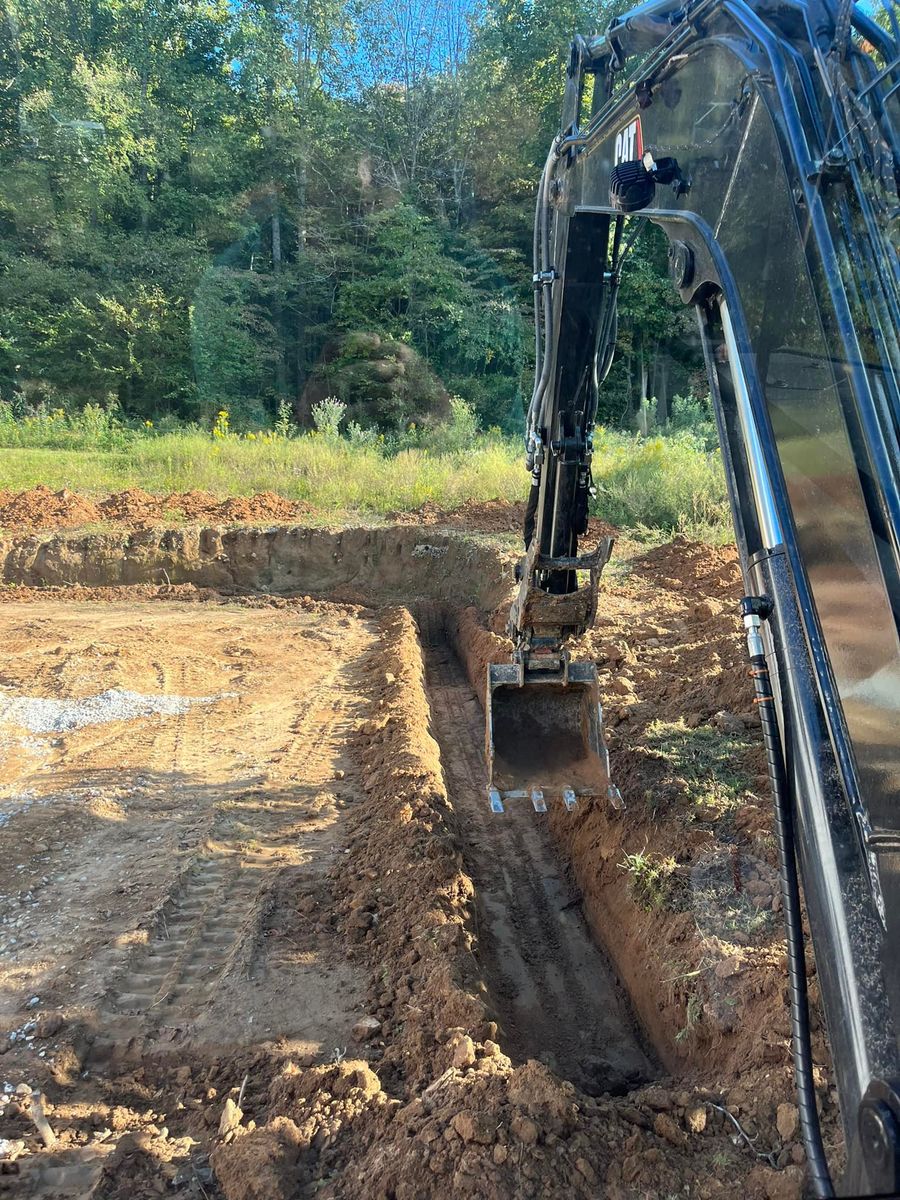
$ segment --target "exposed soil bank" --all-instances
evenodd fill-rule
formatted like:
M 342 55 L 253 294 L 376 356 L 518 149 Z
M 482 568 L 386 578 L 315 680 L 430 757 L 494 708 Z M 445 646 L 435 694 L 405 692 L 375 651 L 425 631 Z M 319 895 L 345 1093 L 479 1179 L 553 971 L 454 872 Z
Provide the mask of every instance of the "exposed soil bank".
M 279 526 L 267 528 L 220 527 L 169 529 L 149 528 L 124 532 L 0 538 L 0 578 L 4 583 L 31 586 L 118 586 L 149 583 L 189 584 L 216 589 L 236 589 L 282 593 L 328 593 L 332 598 L 409 599 L 418 597 L 474 604 L 483 609 L 493 608 L 506 598 L 512 583 L 512 563 L 493 546 L 461 534 L 431 531 L 426 535 L 412 527 L 331 530 Z

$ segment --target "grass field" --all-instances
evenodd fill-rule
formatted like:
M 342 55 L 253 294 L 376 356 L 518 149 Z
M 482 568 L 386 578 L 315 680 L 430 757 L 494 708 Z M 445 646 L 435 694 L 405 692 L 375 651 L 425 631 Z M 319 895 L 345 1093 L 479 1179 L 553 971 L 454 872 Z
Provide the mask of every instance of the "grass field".
M 481 434 L 463 419 L 390 445 L 368 434 L 344 437 L 335 428 L 286 436 L 268 432 L 239 436 L 220 424 L 216 436 L 193 428 L 169 431 L 118 427 L 92 414 L 69 417 L 63 414 L 24 422 L 0 416 L 0 489 L 19 490 L 39 484 L 97 495 L 135 487 L 162 493 L 199 489 L 223 496 L 273 491 L 293 500 L 306 501 L 333 518 L 416 510 L 427 501 L 450 511 L 468 500 L 524 500 L 529 484 L 519 442 L 496 434 Z M 681 532 L 718 543 L 731 536 L 720 460 L 704 439 L 689 430 L 648 437 L 600 428 L 596 433 L 593 471 L 597 492 L 592 511 L 616 525 L 638 531 Z

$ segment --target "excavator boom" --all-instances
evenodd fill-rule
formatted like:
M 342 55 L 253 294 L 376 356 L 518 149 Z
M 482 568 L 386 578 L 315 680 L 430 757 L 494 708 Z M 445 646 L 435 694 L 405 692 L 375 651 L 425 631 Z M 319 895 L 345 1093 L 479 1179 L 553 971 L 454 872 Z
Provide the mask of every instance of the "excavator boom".
M 600 388 L 616 348 L 616 294 L 631 244 L 649 220 L 668 238 L 672 285 L 698 315 L 746 592 L 742 609 L 769 761 L 787 926 L 795 1076 L 814 1196 L 900 1194 L 900 381 L 900 270 L 896 249 L 900 160 L 895 112 L 900 98 L 900 24 L 892 8 L 880 13 L 839 0 L 652 0 L 615 21 L 605 35 L 574 39 L 561 127 L 548 156 L 538 191 L 535 232 L 536 381 L 526 426 L 526 460 L 533 482 L 519 592 L 510 616 L 515 662 L 493 668 L 488 687 L 492 799 L 547 790 L 542 773 L 575 792 L 565 753 L 595 765 L 590 795 L 611 795 L 592 665 L 569 662 L 565 642 L 591 624 L 607 544 L 585 553 L 593 431 Z M 836 1183 L 822 1149 L 812 1077 L 799 880 L 811 932 L 846 1136 L 846 1165 Z M 553 729 L 555 759 L 550 770 L 541 762 Z

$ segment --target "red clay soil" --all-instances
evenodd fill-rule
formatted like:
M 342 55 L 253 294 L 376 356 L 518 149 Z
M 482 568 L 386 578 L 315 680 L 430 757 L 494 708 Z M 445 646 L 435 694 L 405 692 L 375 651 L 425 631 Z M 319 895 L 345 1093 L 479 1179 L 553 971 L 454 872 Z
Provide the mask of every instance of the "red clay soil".
M 370 996 L 374 1027 L 367 1066 L 357 1061 L 303 1070 L 288 1064 L 269 1087 L 265 1104 L 254 1108 L 255 1128 L 217 1147 L 211 1160 L 226 1200 L 286 1199 L 303 1196 L 302 1183 L 319 1182 L 318 1195 L 386 1200 L 443 1200 L 453 1194 L 500 1200 L 522 1197 L 568 1196 L 624 1198 L 678 1194 L 717 1198 L 740 1188 L 748 1200 L 778 1200 L 799 1195 L 799 1168 L 778 1171 L 733 1152 L 731 1127 L 717 1107 L 722 1094 L 691 1083 L 644 1088 L 621 1099 L 587 1096 L 534 1059 L 515 1067 L 498 1044 L 480 980 L 475 890 L 464 868 L 455 815 L 446 793 L 437 746 L 430 729 L 421 653 L 413 621 L 404 609 L 385 613 L 383 649 L 372 660 L 373 715 L 357 740 L 366 793 L 348 849 L 348 859 L 335 873 L 335 894 L 344 894 L 343 925 L 353 956 L 374 971 Z
M 136 487 L 95 501 L 64 489 L 56 492 L 40 485 L 22 492 L 0 491 L 0 527 L 16 533 L 50 529 L 71 529 L 102 522 L 122 523 L 138 527 L 180 520 L 213 524 L 297 522 L 314 511 L 310 505 L 297 501 L 290 501 L 272 492 L 264 492 L 251 497 L 232 497 L 225 499 L 200 491 L 155 496 Z
M 93 501 L 65 489 L 55 492 L 42 485 L 22 492 L 0 491 L 0 527 L 16 531 L 53 528 L 70 528 L 94 523 L 102 520 L 99 508 Z
M 609 952 L 639 1016 L 669 1070 L 720 1087 L 730 1110 L 772 1136 L 779 1104 L 793 1118 L 787 988 L 768 783 L 737 611 L 742 582 L 735 548 L 713 548 L 681 538 L 631 559 L 625 575 L 610 577 L 602 591 L 596 625 L 572 654 L 597 661 L 612 775 L 628 806 L 621 818 L 603 804 L 580 806 L 572 816 L 557 805 L 549 821 L 564 858 L 571 862 L 586 917 Z M 711 795 L 698 803 L 698 782 L 669 759 L 666 741 L 691 753 L 692 737 L 725 739 L 723 769 L 734 768 L 745 782 L 737 807 Z M 475 609 L 449 615 L 448 631 L 480 696 L 487 662 L 509 659 L 510 643 L 488 629 Z M 812 978 L 814 1052 L 827 1138 L 838 1157 L 841 1139 L 817 984 Z M 659 900 L 649 902 L 625 867 L 626 855 L 641 855 L 667 870 Z M 804 1161 L 797 1143 L 778 1151 L 780 1163 Z M 493 628 L 503 629 L 504 614 L 494 614 Z

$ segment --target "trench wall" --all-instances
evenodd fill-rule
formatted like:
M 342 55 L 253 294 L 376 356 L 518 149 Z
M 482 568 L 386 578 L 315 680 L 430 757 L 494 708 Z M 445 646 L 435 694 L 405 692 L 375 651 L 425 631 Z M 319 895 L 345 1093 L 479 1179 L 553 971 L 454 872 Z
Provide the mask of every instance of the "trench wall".
M 380 600 L 420 598 L 475 605 L 486 612 L 507 599 L 513 583 L 513 560 L 491 545 L 462 534 L 425 531 L 412 527 L 357 528 L 338 531 L 291 526 L 240 528 L 234 526 L 173 529 L 152 528 L 102 533 L 67 533 L 0 538 L 0 578 L 4 583 L 31 586 L 118 586 L 142 583 L 192 584 L 219 589 L 247 589 L 273 593 L 358 591 L 362 598 Z

